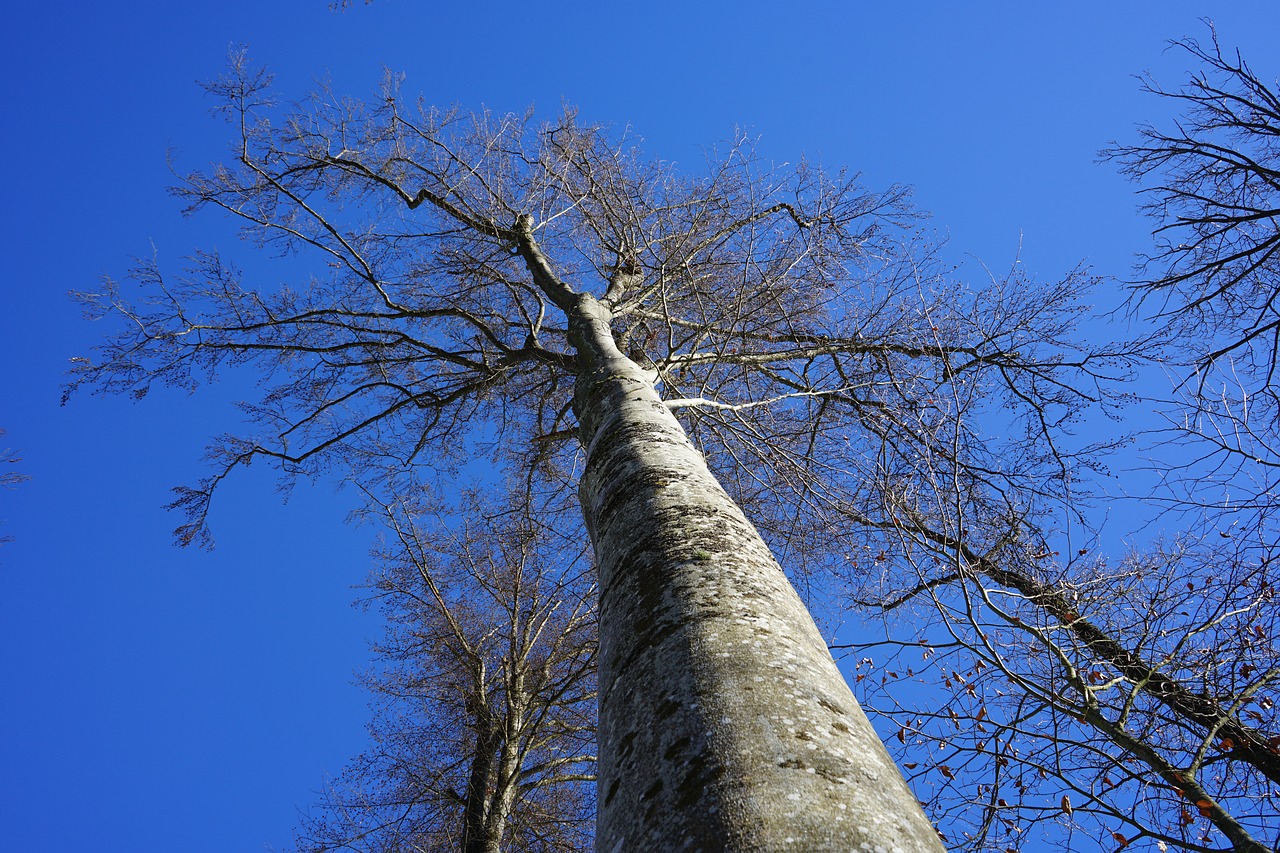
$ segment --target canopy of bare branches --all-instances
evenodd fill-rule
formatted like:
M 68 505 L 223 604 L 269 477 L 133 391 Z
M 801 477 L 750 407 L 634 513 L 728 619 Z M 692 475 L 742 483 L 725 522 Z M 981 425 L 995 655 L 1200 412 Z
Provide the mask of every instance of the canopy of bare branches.
M 83 296 L 94 312 L 123 314 L 129 322 L 98 354 L 77 365 L 75 384 L 141 397 L 155 382 L 189 388 L 224 369 L 253 362 L 272 383 L 250 410 L 256 434 L 224 437 L 211 450 L 213 473 L 176 502 L 191 518 L 177 533 L 182 542 L 205 541 L 205 513 L 215 485 L 238 465 L 266 456 L 288 476 L 331 470 L 394 471 L 424 460 L 444 469 L 484 453 L 531 471 L 557 457 L 562 471 L 573 465 L 572 387 L 577 365 L 565 314 L 580 294 L 593 294 L 610 310 L 617 347 L 656 372 L 668 406 L 675 409 L 721 479 L 793 562 L 818 559 L 811 536 L 833 522 L 832 506 L 854 506 L 862 517 L 884 523 L 901 511 L 935 514 L 936 477 L 961 482 L 967 503 L 992 506 L 999 517 L 1035 512 L 1026 494 L 1069 497 L 1072 466 L 1089 460 L 1066 434 L 1074 417 L 1107 399 L 1106 379 L 1124 374 L 1128 351 L 1071 342 L 1091 281 L 1083 271 L 1051 285 L 1035 282 L 1021 268 L 974 288 L 952 278 L 901 188 L 871 193 L 850 175 L 760 160 L 747 137 L 711 151 L 700 173 L 647 157 L 627 135 L 578 123 L 570 111 L 551 121 L 436 109 L 404 98 L 393 76 L 371 104 L 322 91 L 298 105 L 276 104 L 266 75 L 239 55 L 230 74 L 209 86 L 237 137 L 233 162 L 188 174 L 175 191 L 193 210 L 218 207 L 242 222 L 244 237 L 280 255 L 309 258 L 310 279 L 281 288 L 254 286 L 217 253 L 200 254 L 175 274 L 145 260 L 131 278 Z M 977 412 L 997 412 L 998 426 L 977 431 Z

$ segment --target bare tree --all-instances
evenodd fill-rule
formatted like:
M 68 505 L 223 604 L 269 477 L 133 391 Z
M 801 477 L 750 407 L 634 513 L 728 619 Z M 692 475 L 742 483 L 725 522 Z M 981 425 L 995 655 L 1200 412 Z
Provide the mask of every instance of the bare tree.
M 1179 115 L 1164 128 L 1142 125 L 1139 144 L 1114 146 L 1104 153 L 1142 186 L 1146 210 L 1155 222 L 1155 251 L 1145 257 L 1135 292 L 1135 308 L 1163 326 L 1170 346 L 1164 351 L 1170 365 L 1184 365 L 1178 395 L 1167 408 L 1168 426 L 1156 436 L 1182 459 L 1168 479 L 1173 506 L 1191 506 L 1197 515 L 1226 505 L 1242 513 L 1236 524 L 1257 525 L 1271 513 L 1280 465 L 1280 397 L 1276 394 L 1277 344 L 1280 333 L 1280 86 L 1257 74 L 1238 53 L 1223 49 L 1211 24 L 1208 45 L 1187 37 L 1172 44 L 1196 63 L 1186 85 L 1170 90 L 1147 77 L 1143 88 L 1179 108 Z
M 1111 563 L 1083 548 L 1063 560 L 1043 538 L 1030 537 L 978 555 L 948 532 L 903 526 L 885 533 L 900 545 L 903 573 L 886 572 L 876 598 L 887 617 L 888 640 L 851 644 L 860 683 L 874 710 L 895 721 L 899 734 L 891 740 L 938 823 L 965 849 L 1005 851 L 1054 844 L 1068 850 L 1153 841 L 1159 849 L 1264 851 L 1272 849 L 1280 772 L 1280 660 L 1275 641 L 1280 624 L 1273 548 L 1220 536 L 1184 538 Z
M 298 848 L 311 853 L 333 850 L 367 851 L 455 850 L 464 853 L 511 851 L 577 851 L 589 848 L 594 819 L 595 637 L 593 574 L 576 524 L 549 525 L 558 513 L 529 514 L 533 496 L 515 496 L 504 505 L 468 496 L 458 516 L 431 506 L 417 493 L 414 501 L 379 506 L 391 536 L 376 554 L 379 565 L 369 589 L 389 622 L 385 637 L 377 647 L 380 663 L 364 680 L 376 699 L 371 745 L 327 791 L 319 813 L 309 818 L 299 833 Z
M 1144 143 L 1107 152 L 1147 185 L 1159 249 L 1146 262 L 1135 305 L 1163 325 L 1161 354 L 1179 386 L 1150 450 L 1164 477 L 1154 500 L 1174 509 L 1180 534 L 1119 558 L 1098 557 L 1089 517 L 1090 489 L 1072 460 L 1064 460 L 1062 491 L 1017 488 L 985 502 L 942 454 L 922 461 L 926 500 L 889 489 L 880 514 L 846 503 L 857 569 L 845 572 L 857 602 L 885 612 L 889 639 L 852 642 L 847 647 L 873 709 L 895 721 L 898 735 L 890 740 L 949 841 L 973 850 L 1124 848 L 1142 841 L 1159 849 L 1267 851 L 1276 843 L 1280 765 L 1279 680 L 1274 522 L 1277 411 L 1274 390 L 1277 272 L 1276 94 L 1238 57 L 1225 55 L 1215 39 L 1209 49 L 1190 39 L 1176 43 L 1204 65 L 1186 88 L 1172 93 L 1147 80 L 1147 90 L 1182 103 L 1188 112 L 1171 133 L 1143 127 Z M 1056 429 L 1035 436 L 1045 449 L 1061 439 Z
M 1144 259 L 1149 278 L 1138 285 L 1139 300 L 1157 300 L 1158 317 L 1199 340 L 1196 364 L 1204 371 L 1228 357 L 1251 384 L 1266 388 L 1275 374 L 1280 325 L 1280 306 L 1275 305 L 1280 272 L 1280 88 L 1256 75 L 1239 53 L 1224 52 L 1212 27 L 1208 46 L 1188 37 L 1172 43 L 1199 63 L 1185 87 L 1169 91 L 1147 77 L 1144 90 L 1174 102 L 1181 108 L 1179 118 L 1167 132 L 1149 124 L 1140 128 L 1141 144 L 1111 147 L 1104 155 L 1120 162 L 1125 173 L 1146 184 L 1141 191 L 1149 197 L 1145 209 L 1156 221 L 1157 251 Z
M 262 399 L 249 409 L 257 434 L 222 437 L 211 451 L 215 472 L 176 502 L 191 518 L 177 533 L 184 543 L 205 539 L 204 514 L 219 480 L 256 458 L 270 459 L 290 478 L 354 466 L 361 474 L 425 462 L 445 470 L 485 456 L 535 482 L 577 487 L 600 576 L 599 849 L 856 849 L 861 845 L 937 850 L 938 840 L 846 686 L 817 628 L 744 508 L 799 579 L 819 581 L 834 555 L 830 528 L 854 507 L 872 523 L 891 521 L 904 505 L 926 516 L 940 511 L 928 472 L 948 469 L 974 516 L 991 517 L 992 536 L 1020 491 L 1061 500 L 1090 449 L 1071 446 L 1062 428 L 1106 395 L 1103 373 L 1123 369 L 1126 351 L 1070 347 L 1068 339 L 1090 281 L 1082 272 L 1045 287 L 1020 270 L 986 288 L 970 288 L 949 275 L 899 189 L 877 194 L 808 163 L 771 167 L 744 137 L 709 155 L 704 173 L 689 177 L 570 112 L 540 127 L 530 117 L 442 111 L 405 101 L 394 77 L 371 105 L 322 92 L 292 107 L 273 103 L 266 76 L 238 57 L 230 74 L 210 87 L 236 132 L 235 161 L 188 174 L 176 191 L 194 209 L 218 207 L 243 222 L 245 238 L 282 254 L 306 253 L 328 265 L 301 288 L 254 289 L 217 253 L 198 254 L 181 276 L 144 262 L 126 286 L 110 281 L 87 302 L 128 320 L 92 358 L 79 363 L 76 383 L 141 397 L 155 382 L 194 389 L 204 375 L 248 361 L 272 379 Z M 994 429 L 973 429 L 982 412 L 998 413 Z

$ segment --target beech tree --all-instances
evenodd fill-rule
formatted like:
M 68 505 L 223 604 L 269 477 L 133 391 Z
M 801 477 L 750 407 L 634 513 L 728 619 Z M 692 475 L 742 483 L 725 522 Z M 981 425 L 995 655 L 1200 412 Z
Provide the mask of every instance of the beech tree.
M 1073 446 L 1062 430 L 1083 410 L 1105 402 L 1108 374 L 1123 371 L 1129 352 L 1069 342 L 1091 280 L 1082 271 L 1045 286 L 1017 267 L 1007 278 L 972 287 L 951 276 L 900 187 L 877 193 L 810 163 L 769 165 L 743 136 L 712 152 L 698 175 L 645 156 L 626 135 L 580 122 L 571 110 L 552 120 L 438 109 L 404 98 L 394 76 L 371 104 L 321 91 L 298 104 L 277 105 L 267 77 L 239 56 L 228 75 L 209 86 L 236 136 L 229 162 L 188 173 L 175 191 L 193 211 L 216 207 L 240 221 L 245 239 L 282 255 L 310 259 L 315 271 L 302 286 L 256 287 L 217 252 L 199 253 L 176 275 L 152 261 L 85 298 L 93 310 L 123 319 L 96 354 L 78 363 L 74 384 L 142 397 L 155 382 L 191 389 L 229 365 L 253 364 L 268 380 L 260 401 L 248 407 L 254 433 L 220 437 L 210 450 L 213 471 L 200 485 L 179 491 L 180 542 L 206 542 L 205 513 L 220 480 L 257 458 L 274 462 L 287 479 L 345 470 L 376 492 L 380 473 L 424 464 L 446 473 L 481 457 L 548 489 L 576 486 L 599 577 L 598 850 L 939 849 L 939 840 L 862 712 L 778 558 L 809 588 L 839 561 L 832 534 L 842 523 L 891 524 L 907 506 L 924 519 L 949 509 L 955 493 L 1000 541 L 1023 493 L 1061 501 L 1092 449 Z M 928 477 L 941 470 L 961 489 L 938 492 Z M 974 426 L 992 412 L 996 428 Z
M 363 851 L 452 850 L 467 853 L 510 851 L 580 851 L 589 848 L 594 820 L 595 653 L 594 582 L 579 527 L 539 501 L 536 515 L 529 512 L 534 496 L 514 495 L 505 503 L 470 494 L 453 513 L 415 489 L 412 499 L 376 506 L 390 535 L 374 555 L 379 563 L 368 589 L 388 621 L 385 637 L 376 647 L 380 662 L 363 680 L 375 698 L 370 747 L 326 791 L 317 813 L 309 817 L 298 833 L 298 849 L 312 853 L 333 850 Z

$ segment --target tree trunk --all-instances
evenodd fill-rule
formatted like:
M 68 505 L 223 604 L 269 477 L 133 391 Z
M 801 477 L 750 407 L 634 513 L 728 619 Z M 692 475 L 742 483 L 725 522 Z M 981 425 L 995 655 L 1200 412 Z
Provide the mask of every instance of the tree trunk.
M 756 530 L 710 473 L 704 460 L 655 391 L 651 377 L 619 352 L 609 331 L 609 310 L 587 294 L 571 313 L 571 337 L 580 359 L 574 400 L 587 459 L 579 494 L 598 559 L 601 589 L 598 822 L 597 853 L 644 851 L 941 851 L 937 835 L 858 705 L 814 623 Z
M 526 711 L 524 703 L 524 675 L 518 671 L 509 678 L 503 732 L 493 777 L 493 789 L 485 818 L 485 842 L 479 853 L 501 853 L 503 838 L 516 796 L 519 782 L 521 730 Z M 511 666 L 518 668 L 524 666 L 513 657 Z
M 484 678 L 482 669 L 477 679 L 480 687 L 472 701 L 475 718 L 476 744 L 472 758 L 465 799 L 462 849 L 463 853 L 485 853 L 489 850 L 487 827 L 489 822 L 488 817 L 489 788 L 492 780 L 494 757 L 500 735 L 493 723 L 492 713 L 483 690 Z

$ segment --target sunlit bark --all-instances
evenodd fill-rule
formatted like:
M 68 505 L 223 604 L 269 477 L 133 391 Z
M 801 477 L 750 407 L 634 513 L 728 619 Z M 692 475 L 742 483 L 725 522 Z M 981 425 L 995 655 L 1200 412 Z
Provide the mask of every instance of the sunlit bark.
M 716 481 L 652 385 L 652 377 L 618 352 L 610 335 L 607 310 L 589 297 L 581 299 L 572 331 L 581 364 L 574 402 L 588 458 L 580 490 L 585 517 L 595 543 L 601 581 L 600 755 L 597 850 L 802 850 L 829 851 L 883 848 L 910 851 L 942 850 L 937 837 L 855 700 L 808 613 L 756 531 Z

